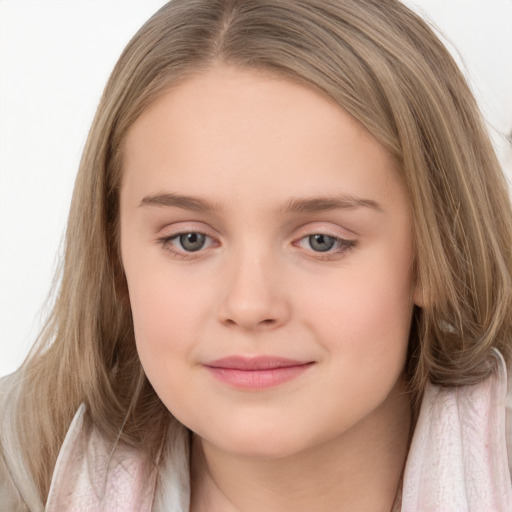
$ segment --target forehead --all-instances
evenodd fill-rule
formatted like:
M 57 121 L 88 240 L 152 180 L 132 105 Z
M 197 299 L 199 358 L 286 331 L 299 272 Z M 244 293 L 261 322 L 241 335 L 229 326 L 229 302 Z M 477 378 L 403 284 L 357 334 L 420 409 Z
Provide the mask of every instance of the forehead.
M 211 196 L 218 202 L 231 202 L 246 195 L 246 200 L 256 197 L 281 200 L 280 196 L 327 195 L 337 188 L 346 195 L 398 192 L 403 189 L 395 161 L 387 151 L 353 118 L 327 98 L 311 89 L 285 79 L 255 71 L 218 67 L 191 78 L 168 90 L 145 111 L 129 130 L 124 144 L 122 192 L 126 193 L 136 191 L 139 197 L 164 191 Z

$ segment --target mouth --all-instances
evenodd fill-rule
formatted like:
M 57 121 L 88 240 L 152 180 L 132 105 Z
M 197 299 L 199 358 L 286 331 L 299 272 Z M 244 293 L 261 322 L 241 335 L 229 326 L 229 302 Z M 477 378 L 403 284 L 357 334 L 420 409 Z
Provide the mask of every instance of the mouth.
M 313 361 L 302 361 L 270 356 L 250 357 L 234 356 L 216 360 L 202 365 L 217 379 L 224 383 L 236 388 L 250 390 L 260 390 L 276 386 L 297 378 L 307 371 L 314 363 Z

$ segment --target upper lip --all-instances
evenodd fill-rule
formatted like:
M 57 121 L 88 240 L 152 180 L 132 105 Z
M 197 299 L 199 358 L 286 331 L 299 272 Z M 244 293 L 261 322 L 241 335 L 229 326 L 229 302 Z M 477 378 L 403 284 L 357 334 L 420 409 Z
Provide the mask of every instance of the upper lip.
M 271 356 L 259 356 L 255 357 L 237 356 L 230 356 L 202 364 L 208 367 L 225 369 L 242 370 L 249 371 L 268 370 L 282 368 L 305 365 L 314 362 L 312 361 L 303 361 L 286 358 Z

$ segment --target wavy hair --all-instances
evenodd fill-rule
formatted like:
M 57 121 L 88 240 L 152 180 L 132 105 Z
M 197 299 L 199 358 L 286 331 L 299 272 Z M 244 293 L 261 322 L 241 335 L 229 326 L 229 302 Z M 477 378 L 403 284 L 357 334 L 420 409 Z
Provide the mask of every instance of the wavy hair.
M 423 290 L 423 305 L 413 313 L 407 369 L 411 391 L 419 396 L 427 380 L 446 386 L 474 383 L 488 375 L 485 360 L 493 346 L 510 358 L 512 294 L 512 215 L 506 184 L 474 98 L 456 64 L 427 23 L 396 0 L 173 0 L 160 9 L 135 35 L 122 54 L 106 86 L 84 150 L 73 195 L 56 303 L 35 349 L 18 374 L 22 391 L 15 417 L 24 455 L 43 502 L 46 498 L 56 457 L 71 419 L 79 404 L 85 402 L 90 420 L 107 436 L 153 451 L 170 418 L 145 376 L 136 352 L 127 290 L 118 248 L 119 191 L 122 174 L 123 141 L 129 128 L 144 110 L 171 86 L 214 65 L 261 69 L 303 84 L 331 98 L 364 126 L 397 159 L 410 198 L 416 250 L 415 275 Z

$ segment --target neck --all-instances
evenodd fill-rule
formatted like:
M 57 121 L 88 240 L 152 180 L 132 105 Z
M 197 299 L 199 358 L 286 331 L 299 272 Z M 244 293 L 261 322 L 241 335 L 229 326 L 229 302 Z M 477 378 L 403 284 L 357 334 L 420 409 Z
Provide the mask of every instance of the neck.
M 192 499 L 191 512 L 258 512 L 262 510 L 283 511 L 293 510 L 298 512 L 314 510 L 318 512 L 337 510 L 388 512 L 392 509 L 400 483 L 408 448 L 411 419 L 409 399 L 402 386 L 388 397 L 393 403 L 385 403 L 349 430 L 334 438 L 289 456 L 269 459 L 241 456 L 219 450 L 209 442 L 194 435 L 192 446 L 191 475 L 192 479 Z

